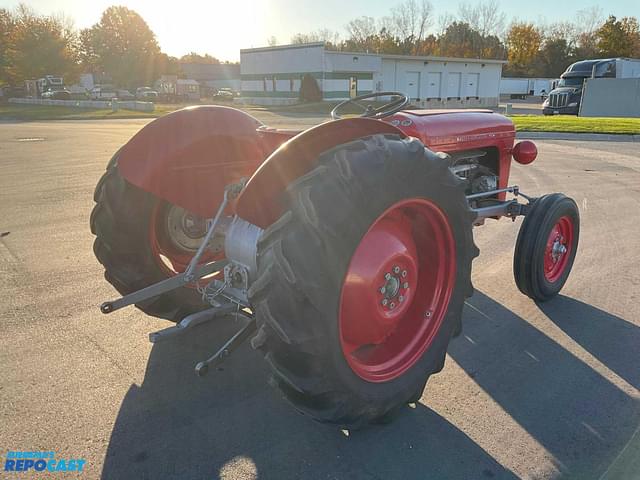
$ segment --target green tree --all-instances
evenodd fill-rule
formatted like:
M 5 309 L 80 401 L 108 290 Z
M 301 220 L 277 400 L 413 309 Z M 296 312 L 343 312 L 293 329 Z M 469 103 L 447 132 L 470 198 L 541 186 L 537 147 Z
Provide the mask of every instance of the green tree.
M 82 55 L 84 61 L 98 71 L 109 74 L 117 85 L 129 88 L 150 84 L 157 77 L 156 64 L 156 58 L 159 54 L 160 50 L 154 34 L 141 16 L 134 11 L 123 6 L 111 6 L 104 11 L 99 22 L 80 34 Z
M 599 54 L 605 57 L 631 57 L 640 55 L 640 31 L 637 18 L 633 17 L 625 17 L 619 20 L 615 16 L 611 15 L 603 25 L 596 32 L 596 43 Z
M 48 74 L 60 75 L 64 76 L 66 81 L 72 81 L 77 78 L 78 68 L 75 33 L 65 21 L 59 17 L 37 15 L 30 9 L 24 5 L 20 5 L 13 14 L 4 10 L 0 13 L 0 29 L 2 56 L 0 60 L 0 67 L 4 81 L 16 85 L 27 79 L 38 78 Z
M 542 31 L 531 23 L 519 22 L 511 25 L 507 33 L 506 40 L 506 45 L 508 53 L 508 65 L 507 72 L 513 75 L 532 76 L 536 74 L 535 67 L 535 62 L 538 57 L 543 38 Z
M 548 38 L 544 40 L 542 47 L 539 52 L 538 58 L 536 64 L 536 70 L 533 72 L 535 76 L 554 78 L 559 77 L 564 71 L 568 65 L 575 61 L 573 54 L 573 50 L 566 38 L 555 37 L 557 38 Z
M 436 53 L 442 56 L 446 56 L 468 58 L 504 58 L 505 52 L 504 46 L 497 36 L 493 35 L 483 35 L 465 22 L 454 21 L 448 25 L 443 33 L 438 37 Z

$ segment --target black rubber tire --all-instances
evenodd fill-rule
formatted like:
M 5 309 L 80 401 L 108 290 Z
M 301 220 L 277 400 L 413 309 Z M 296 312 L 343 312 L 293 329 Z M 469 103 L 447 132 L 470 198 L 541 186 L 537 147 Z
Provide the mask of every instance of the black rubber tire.
M 574 200 L 560 193 L 553 193 L 541 197 L 536 200 L 522 223 L 515 245 L 513 270 L 516 284 L 522 293 L 537 301 L 543 302 L 552 298 L 560 292 L 570 273 L 577 252 L 580 226 L 579 211 Z M 569 253 L 570 257 L 563 273 L 555 282 L 549 282 L 544 275 L 544 257 L 547 240 L 553 227 L 561 217 L 566 215 L 572 219 L 574 232 L 573 242 Z
M 116 288 L 120 294 L 125 295 L 167 278 L 168 274 L 159 267 L 153 258 L 149 236 L 149 224 L 153 211 L 160 199 L 127 182 L 120 174 L 117 165 L 117 152 L 109 163 L 105 172 L 97 184 L 94 194 L 95 205 L 91 214 L 90 223 L 91 232 L 96 236 L 93 247 L 95 255 L 105 269 L 104 275 L 106 280 Z M 136 304 L 139 309 L 149 315 L 177 322 L 187 315 L 205 309 L 206 305 L 201 301 L 201 296 L 195 289 L 184 287 Z
M 352 428 L 393 417 L 399 408 L 420 398 L 428 377 L 443 368 L 447 348 L 453 332 L 459 328 L 464 300 L 473 293 L 470 277 L 472 259 L 479 253 L 472 236 L 472 223 L 476 216 L 469 208 L 464 193 L 464 183 L 449 171 L 447 156 L 428 151 L 417 139 L 402 139 L 396 136 L 375 135 L 339 146 L 321 155 L 316 168 L 290 185 L 283 199 L 288 209 L 284 215 L 264 232 L 258 244 L 258 278 L 248 291 L 259 329 L 251 344 L 262 350 L 272 370 L 271 381 L 299 411 L 319 421 L 333 423 Z M 455 286 L 445 318 L 431 346 L 415 364 L 401 376 L 384 383 L 367 382 L 351 370 L 340 348 L 337 314 L 342 283 L 352 255 L 369 227 L 387 208 L 401 200 L 416 197 L 431 199 L 445 212 L 452 228 L 457 254 Z

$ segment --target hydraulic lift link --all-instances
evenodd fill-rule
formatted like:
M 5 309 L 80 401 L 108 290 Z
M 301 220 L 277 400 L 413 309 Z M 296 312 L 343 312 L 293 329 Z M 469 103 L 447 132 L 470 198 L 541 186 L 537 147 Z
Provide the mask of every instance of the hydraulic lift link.
M 220 316 L 232 313 L 238 309 L 237 304 L 229 304 L 218 307 L 215 307 L 188 315 L 175 325 L 149 334 L 149 341 L 152 343 L 157 343 L 174 338 L 182 334 L 196 326 L 210 321 Z
M 209 227 L 205 236 L 196 253 L 183 273 L 154 284 L 132 293 L 124 296 L 118 300 L 105 302 L 99 307 L 102 313 L 107 314 L 124 307 L 154 297 L 185 285 L 195 280 L 216 272 L 222 270 L 229 261 L 223 260 L 200 267 L 198 267 L 198 263 L 209 243 L 216 229 L 224 211 L 228 204 L 229 200 L 237 197 L 246 183 L 247 179 L 243 178 L 239 183 L 227 185 L 224 191 L 223 201 L 219 207 L 214 218 Z
M 116 300 L 104 302 L 100 307 L 101 313 L 107 314 L 122 308 L 162 294 L 181 287 L 189 283 L 186 278 L 184 273 L 182 273 L 124 296 Z M 194 278 L 201 278 L 219 271 L 222 271 L 229 262 L 225 259 L 198 267 L 194 274 Z
M 248 323 L 235 334 L 211 357 L 204 361 L 199 362 L 195 367 L 195 371 L 198 376 L 203 377 L 208 373 L 210 368 L 214 368 L 220 365 L 231 353 L 234 350 L 252 335 L 257 330 L 255 317 L 242 311 L 237 312 L 249 319 Z

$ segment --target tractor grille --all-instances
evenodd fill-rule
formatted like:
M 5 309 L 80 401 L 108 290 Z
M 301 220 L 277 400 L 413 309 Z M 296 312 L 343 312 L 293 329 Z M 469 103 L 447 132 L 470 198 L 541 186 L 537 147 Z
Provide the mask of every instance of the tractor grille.
M 566 93 L 561 93 L 559 94 L 550 94 L 549 97 L 549 106 L 552 107 L 565 107 L 567 104 L 569 95 Z

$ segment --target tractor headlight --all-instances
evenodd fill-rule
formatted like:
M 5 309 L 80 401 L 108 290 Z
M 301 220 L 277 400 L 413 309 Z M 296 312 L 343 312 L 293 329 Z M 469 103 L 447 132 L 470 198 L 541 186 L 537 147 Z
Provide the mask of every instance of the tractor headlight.
M 577 107 L 578 105 L 578 103 L 576 102 L 572 102 L 568 104 L 568 107 Z
M 548 106 L 549 104 L 549 98 L 547 98 L 549 97 L 545 98 L 542 105 L 544 106 Z

